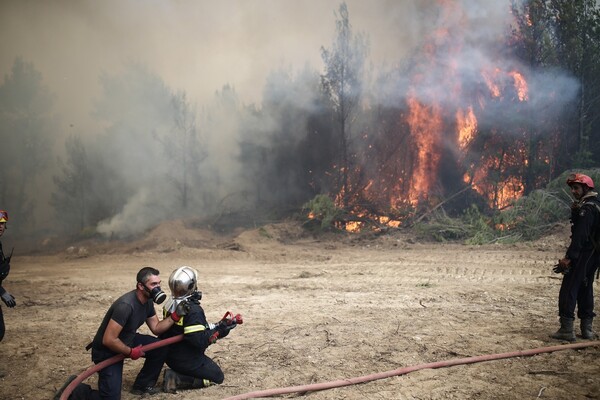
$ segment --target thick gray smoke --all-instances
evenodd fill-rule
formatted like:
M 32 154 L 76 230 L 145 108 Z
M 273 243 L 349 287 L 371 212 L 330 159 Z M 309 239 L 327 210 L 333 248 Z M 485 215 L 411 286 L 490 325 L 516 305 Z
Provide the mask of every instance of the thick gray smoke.
M 300 76 L 305 69 L 322 72 L 321 46 L 329 47 L 335 36 L 335 14 L 341 2 L 337 0 L 295 1 L 291 0 L 143 2 L 135 0 L 77 1 L 60 0 L 49 2 L 22 0 L 3 2 L 0 6 L 0 72 L 9 74 L 16 56 L 32 63 L 42 76 L 44 85 L 56 96 L 55 110 L 62 125 L 56 132 L 54 153 L 61 154 L 65 137 L 74 134 L 81 135 L 89 149 L 103 154 L 98 162 L 112 178 L 94 188 L 111 198 L 121 198 L 124 205 L 98 224 L 97 230 L 107 235 L 125 236 L 143 231 L 165 219 L 214 213 L 215 204 L 223 208 L 243 205 L 255 176 L 240 165 L 240 143 L 268 143 L 268 132 L 281 122 L 278 118 L 256 120 L 248 109 L 260 109 L 268 77 L 275 70 L 289 71 L 291 76 Z M 370 59 L 376 73 L 387 68 L 408 71 L 408 76 L 399 76 L 395 87 L 373 87 L 374 98 L 380 101 L 401 101 L 411 87 L 424 103 L 470 103 L 472 98 L 458 99 L 451 91 L 453 79 L 459 79 L 466 89 L 481 84 L 481 70 L 496 65 L 507 70 L 522 67 L 492 51 L 498 40 L 507 31 L 510 21 L 510 1 L 462 0 L 451 2 L 400 0 L 346 0 L 354 31 L 366 33 L 370 40 Z M 175 132 L 181 132 L 168 109 L 173 96 L 185 92 L 186 105 L 195 116 L 195 131 L 202 146 L 201 167 L 193 172 L 195 200 L 183 211 L 173 212 L 178 196 L 176 184 L 179 156 L 169 155 L 164 143 Z M 556 93 L 571 94 L 576 86 L 569 78 L 536 74 L 522 69 L 529 79 L 531 115 L 557 111 Z M 292 94 L 282 91 L 281 96 L 307 109 L 314 103 L 299 90 Z M 38 204 L 39 223 L 49 225 L 56 222 L 45 204 Z M 38 187 L 38 196 L 44 199 L 55 189 L 49 176 Z M 432 59 L 423 46 L 428 40 L 440 45 Z M 414 75 L 423 72 L 428 75 L 415 87 Z M 441 33 L 451 37 L 448 42 L 434 42 Z M 455 70 L 455 76 L 448 76 L 448 69 Z

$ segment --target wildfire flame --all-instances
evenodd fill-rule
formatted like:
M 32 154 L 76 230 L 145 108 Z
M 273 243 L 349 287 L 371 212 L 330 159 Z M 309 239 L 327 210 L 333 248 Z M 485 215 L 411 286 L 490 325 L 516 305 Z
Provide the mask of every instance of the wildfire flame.
M 409 98 L 408 103 L 410 112 L 408 118 L 408 123 L 416 143 L 417 151 L 417 163 L 413 176 L 411 192 L 409 195 L 409 200 L 413 205 L 418 203 L 418 201 L 424 199 L 430 191 L 432 181 L 431 177 L 436 175 L 439 159 L 439 150 L 437 149 L 443 125 L 441 118 L 439 107 L 434 105 L 429 107 L 425 106 L 413 98 Z
M 491 208 L 503 208 L 524 194 L 525 188 L 518 169 L 530 162 L 527 140 L 519 140 L 519 132 L 510 132 L 510 136 L 506 135 L 502 127 L 486 124 L 486 116 L 508 104 L 513 105 L 529 101 L 529 88 L 525 74 L 516 68 L 489 63 L 477 66 L 479 75 L 474 85 L 470 68 L 468 84 L 463 81 L 460 68 L 464 63 L 463 44 L 460 40 L 462 28 L 450 24 L 461 20 L 460 3 L 455 1 L 441 1 L 441 18 L 452 27 L 435 28 L 422 48 L 421 57 L 416 62 L 418 72 L 412 74 L 411 85 L 406 94 L 406 108 L 399 116 L 399 126 L 409 130 L 407 143 L 414 153 L 401 153 L 403 158 L 392 164 L 380 164 L 372 170 L 381 175 L 364 179 L 365 171 L 357 167 L 350 175 L 351 184 L 346 186 L 348 193 L 338 192 L 334 199 L 338 206 L 350 195 L 351 213 L 357 217 L 367 217 L 382 225 L 397 227 L 401 224 L 401 217 L 391 216 L 382 209 L 387 205 L 391 211 L 407 205 L 416 208 L 437 198 L 453 194 L 443 192 L 441 179 L 443 154 L 451 153 L 459 173 L 458 185 L 466 185 L 483 197 Z M 345 230 L 355 232 L 366 226 L 360 220 L 345 223 Z M 382 207 L 379 215 L 371 208 L 362 207 L 361 201 Z M 371 141 L 364 146 L 370 152 L 378 151 Z M 368 141 L 370 135 L 362 134 L 362 140 Z M 437 58 L 441 53 L 443 58 L 441 63 Z M 481 140 L 477 140 L 482 133 L 486 136 Z
M 469 106 L 466 112 L 461 109 L 458 110 L 456 114 L 456 123 L 458 134 L 458 142 L 460 150 L 465 150 L 469 144 L 474 138 L 476 134 L 477 130 L 477 119 L 473 111 L 473 107 Z
M 509 73 L 513 78 L 515 87 L 517 91 L 518 97 L 520 101 L 524 101 L 528 100 L 528 86 L 526 81 L 522 74 L 517 71 L 512 71 Z

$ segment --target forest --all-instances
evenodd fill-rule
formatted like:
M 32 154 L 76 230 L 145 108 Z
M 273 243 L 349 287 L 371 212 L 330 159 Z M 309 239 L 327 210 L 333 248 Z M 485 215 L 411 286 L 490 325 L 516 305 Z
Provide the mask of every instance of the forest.
M 42 237 L 50 232 L 35 219 L 36 210 L 49 208 L 55 217 L 52 231 L 73 238 L 95 237 L 124 238 L 135 235 L 167 219 L 186 218 L 217 230 L 289 217 L 316 218 L 327 226 L 342 230 L 385 229 L 416 225 L 424 221 L 443 223 L 445 234 L 434 228 L 441 239 L 466 239 L 465 221 L 486 226 L 492 233 L 484 242 L 508 236 L 506 230 L 531 213 L 523 199 L 552 204 L 537 216 L 537 227 L 563 217 L 568 197 L 556 182 L 567 170 L 594 170 L 600 163 L 600 8 L 596 0 L 530 0 L 511 3 L 512 21 L 501 36 L 474 37 L 472 24 L 483 22 L 461 18 L 460 2 L 442 2 L 436 26 L 407 57 L 392 65 L 374 65 L 370 58 L 370 35 L 352 24 L 352 12 L 344 2 L 334 11 L 335 36 L 320 48 L 321 67 L 305 66 L 297 72 L 275 67 L 265 82 L 261 104 L 244 102 L 232 85 L 224 84 L 209 104 L 198 106 L 185 90 L 173 89 L 148 66 L 130 62 L 122 72 L 100 75 L 101 96 L 94 104 L 93 116 L 104 129 L 96 134 L 57 132 L 60 125 L 52 111 L 56 96 L 46 88 L 43 75 L 31 61 L 18 57 L 0 85 L 0 205 L 10 213 L 16 237 Z M 54 154 L 55 137 L 66 136 L 61 154 Z M 39 190 L 49 188 L 49 204 L 43 204 Z M 522 212 L 507 223 L 507 213 Z M 52 185 L 40 185 L 41 179 L 51 180 Z M 516 238 L 528 238 L 523 230 Z

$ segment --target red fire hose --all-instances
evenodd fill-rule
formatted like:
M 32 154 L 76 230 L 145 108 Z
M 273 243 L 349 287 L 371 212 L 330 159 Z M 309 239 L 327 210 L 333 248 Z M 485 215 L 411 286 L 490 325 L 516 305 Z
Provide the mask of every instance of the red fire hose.
M 509 358 L 531 356 L 539 354 L 571 349 L 578 349 L 600 345 L 600 341 L 586 342 L 545 347 L 534 349 L 486 355 L 421 364 L 373 374 L 327 382 L 281 388 L 276 388 L 252 392 L 229 397 L 223 400 L 239 400 L 263 397 L 268 397 L 299 392 L 307 392 L 324 390 L 358 384 L 405 374 L 424 369 L 433 369 Z M 96 372 L 125 358 L 121 353 L 92 366 L 75 378 L 65 389 L 59 400 L 67 400 L 69 396 L 77 385 Z M 183 334 L 143 346 L 141 350 L 145 352 L 183 340 Z
M 572 349 L 578 349 L 587 347 L 600 345 L 600 341 L 578 343 L 552 346 L 534 349 L 487 355 L 476 356 L 464 358 L 430 363 L 400 368 L 394 370 L 357 377 L 327 382 L 282 388 L 276 388 L 252 392 L 227 398 L 223 400 L 238 400 L 271 396 L 301 392 L 307 392 L 323 390 L 358 384 L 405 374 L 424 369 L 433 369 L 481 362 L 516 357 L 530 356 L 542 353 L 548 353 L 561 350 Z
M 90 376 L 106 367 L 122 360 L 126 357 L 121 354 L 119 354 L 112 357 L 90 367 L 79 375 L 66 387 L 59 400 L 67 400 L 70 395 L 77 385 L 82 382 Z M 185 336 L 182 334 L 177 336 L 172 337 L 143 346 L 141 349 L 145 352 L 161 347 L 181 341 Z

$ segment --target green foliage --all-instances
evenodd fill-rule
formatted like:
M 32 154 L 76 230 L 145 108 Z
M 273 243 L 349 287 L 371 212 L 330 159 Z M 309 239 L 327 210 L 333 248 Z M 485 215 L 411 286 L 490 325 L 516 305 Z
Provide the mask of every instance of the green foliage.
M 310 213 L 313 219 L 315 219 L 321 222 L 320 227 L 322 229 L 327 229 L 332 227 L 335 220 L 343 214 L 342 210 L 335 206 L 334 202 L 326 194 L 319 194 L 303 205 L 303 211 Z
M 424 282 L 426 283 L 420 283 L 416 285 L 416 287 L 429 288 L 434 287 L 435 285 L 429 282 Z
M 260 227 L 258 230 L 259 235 L 266 238 L 271 239 L 272 239 L 272 235 L 263 227 Z
M 497 230 L 511 235 L 519 239 L 530 240 L 534 240 L 547 233 L 558 223 L 563 222 L 568 218 L 569 205 L 560 193 L 554 193 L 548 190 L 537 190 L 521 198 L 514 202 L 512 206 L 504 210 L 495 217 Z
M 583 148 L 576 152 L 573 158 L 573 165 L 576 167 L 586 168 L 594 165 L 595 163 L 593 157 L 593 153 L 587 148 Z
M 494 230 L 490 226 L 490 220 L 482 215 L 476 206 L 472 205 L 469 209 L 467 209 L 461 218 L 453 218 L 448 216 L 443 209 L 440 208 L 433 213 L 427 222 L 423 222 L 417 223 L 414 227 L 418 237 L 425 239 L 431 239 L 442 242 L 449 241 L 464 241 L 469 244 L 480 244 L 492 242 L 495 238 Z
M 87 226 L 81 230 L 79 234 L 79 238 L 83 239 L 87 239 L 94 238 L 99 236 L 99 234 L 96 229 L 95 226 Z
M 451 218 L 442 210 L 436 210 L 426 222 L 415 225 L 415 231 L 419 238 L 440 241 L 460 240 L 467 244 L 478 245 L 492 243 L 509 243 L 524 240 L 535 240 L 549 233 L 559 224 L 566 222 L 569 216 L 570 205 L 573 200 L 566 182 L 567 176 L 572 173 L 577 172 L 590 176 L 595 183 L 600 181 L 600 169 L 591 169 L 587 170 L 572 170 L 566 171 L 548 184 L 546 188 L 531 192 L 528 196 L 524 196 L 515 201 L 511 206 L 487 216 L 481 213 L 475 205 L 471 205 L 460 218 Z

